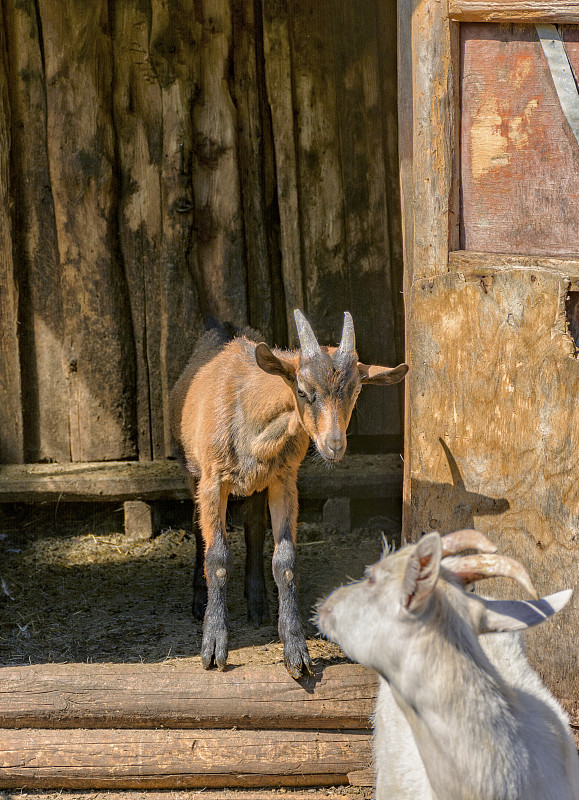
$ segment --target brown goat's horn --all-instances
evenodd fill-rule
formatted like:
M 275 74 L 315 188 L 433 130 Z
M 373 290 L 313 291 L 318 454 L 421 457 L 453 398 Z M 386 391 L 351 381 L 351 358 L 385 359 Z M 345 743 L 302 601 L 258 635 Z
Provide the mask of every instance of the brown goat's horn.
M 455 555 L 466 549 L 475 549 L 485 553 L 493 554 L 497 552 L 497 547 L 482 533 L 473 529 L 463 529 L 441 536 L 443 557 L 448 556 Z
M 447 557 L 442 562 L 443 566 L 454 574 L 464 583 L 472 583 L 486 577 L 507 577 L 517 581 L 526 589 L 533 598 L 538 599 L 537 593 L 526 570 L 520 563 L 504 555 L 488 554 L 483 555 L 479 554 L 459 557 Z
M 321 348 L 311 327 L 303 314 L 299 309 L 294 309 L 294 317 L 295 321 L 302 354 L 306 359 L 314 356 L 321 352 Z
M 344 320 L 341 341 L 339 347 L 339 352 L 343 353 L 355 351 L 355 336 L 353 319 L 350 312 L 346 311 L 344 314 Z

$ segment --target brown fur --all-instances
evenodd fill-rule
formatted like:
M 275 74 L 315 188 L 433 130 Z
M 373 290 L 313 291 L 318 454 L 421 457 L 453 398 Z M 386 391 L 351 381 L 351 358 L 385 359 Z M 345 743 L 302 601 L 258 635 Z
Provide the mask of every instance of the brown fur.
M 205 556 L 205 575 L 209 595 L 205 612 L 202 660 L 206 669 L 214 660 L 219 668 L 225 668 L 227 649 L 225 587 L 229 558 L 225 529 L 226 500 L 230 494 L 246 496 L 267 491 L 275 544 L 273 568 L 280 595 L 279 626 L 287 669 L 295 678 L 312 668 L 299 619 L 295 581 L 295 544 L 297 520 L 297 472 L 312 437 L 320 454 L 328 461 L 339 461 L 346 448 L 346 429 L 362 382 L 399 382 L 407 370 L 404 364 L 392 370 L 359 364 L 355 350 L 344 352 L 335 348 L 323 348 L 306 359 L 297 351 L 271 350 L 264 344 L 243 335 L 224 345 L 218 333 L 210 332 L 204 335 L 171 395 L 171 429 L 181 448 L 197 503 Z M 265 589 L 258 565 L 259 559 L 252 554 L 253 567 L 245 574 L 250 617 L 255 622 L 263 621 L 267 613 L 267 601 L 261 596 Z M 200 601 L 201 579 L 196 574 L 196 614 L 200 614 L 204 603 Z M 254 505 L 251 517 L 260 518 L 259 505 Z M 248 548 L 253 538 L 248 534 Z

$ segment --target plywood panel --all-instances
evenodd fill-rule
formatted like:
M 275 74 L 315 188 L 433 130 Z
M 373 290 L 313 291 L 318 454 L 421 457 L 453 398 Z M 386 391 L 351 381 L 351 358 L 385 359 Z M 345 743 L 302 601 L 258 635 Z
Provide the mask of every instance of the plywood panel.
M 579 147 L 563 114 L 534 25 L 496 25 L 472 23 L 461 25 L 461 75 L 462 103 L 461 134 L 462 218 L 461 245 L 464 249 L 488 252 L 554 255 L 577 254 L 579 250 Z M 560 32 L 575 73 L 579 75 L 579 27 L 561 26 Z
M 482 279 L 478 275 L 469 281 L 456 273 L 414 283 L 411 294 L 411 412 L 413 423 L 410 433 L 412 512 L 412 537 L 434 528 L 444 532 L 473 525 L 488 533 L 503 551 L 518 558 L 526 566 L 540 593 L 544 594 L 568 587 L 576 589 L 572 604 L 555 622 L 537 629 L 529 635 L 531 657 L 553 690 L 576 715 L 579 707 L 579 651 L 576 644 L 579 627 L 579 547 L 579 410 L 576 400 L 579 395 L 579 366 L 572 337 L 566 331 L 565 300 L 568 281 L 556 272 L 508 269 Z M 521 593 L 505 581 L 495 581 L 481 588 L 504 596 Z

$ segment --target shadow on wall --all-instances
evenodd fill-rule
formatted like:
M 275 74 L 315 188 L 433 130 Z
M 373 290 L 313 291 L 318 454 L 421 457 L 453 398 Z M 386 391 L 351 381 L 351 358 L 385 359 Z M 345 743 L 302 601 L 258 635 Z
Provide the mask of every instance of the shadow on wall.
M 473 528 L 475 516 L 493 516 L 505 513 L 511 506 L 506 498 L 495 498 L 475 492 L 468 491 L 458 465 L 449 447 L 443 439 L 438 438 L 446 456 L 453 483 L 435 483 L 419 480 L 411 480 L 412 516 L 423 527 L 421 534 L 430 530 L 437 530 L 444 534 L 463 528 Z

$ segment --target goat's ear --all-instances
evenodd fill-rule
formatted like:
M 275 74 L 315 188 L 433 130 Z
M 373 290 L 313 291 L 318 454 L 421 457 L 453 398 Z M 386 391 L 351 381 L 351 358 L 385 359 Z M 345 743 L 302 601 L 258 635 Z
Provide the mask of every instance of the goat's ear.
M 504 601 L 483 599 L 484 609 L 479 621 L 478 633 L 517 631 L 542 623 L 559 611 L 567 604 L 572 594 L 572 590 L 564 590 L 538 600 L 520 601 Z
M 255 356 L 258 366 L 267 373 L 280 376 L 287 382 L 291 384 L 295 382 L 296 372 L 296 367 L 290 360 L 280 358 L 274 354 L 268 346 L 263 342 L 257 344 L 255 350 Z
M 402 603 L 405 608 L 414 613 L 419 613 L 423 610 L 433 591 L 438 580 L 442 551 L 441 537 L 437 531 L 423 536 L 416 545 L 407 563 L 402 585 Z
M 368 365 L 358 362 L 358 370 L 362 384 L 366 384 L 385 385 L 397 383 L 402 381 L 409 369 L 408 365 L 404 363 L 392 368 L 374 365 Z

